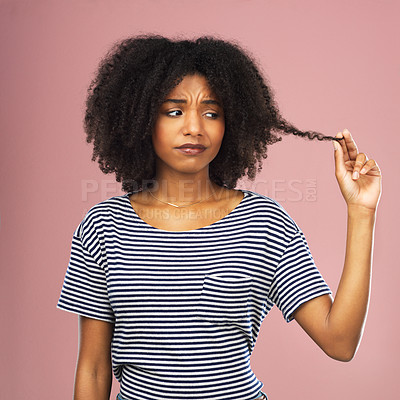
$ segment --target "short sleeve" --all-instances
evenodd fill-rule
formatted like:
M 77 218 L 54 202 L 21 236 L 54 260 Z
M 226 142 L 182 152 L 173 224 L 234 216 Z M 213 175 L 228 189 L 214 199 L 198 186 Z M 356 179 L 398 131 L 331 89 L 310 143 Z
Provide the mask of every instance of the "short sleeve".
M 301 230 L 298 230 L 291 239 L 283 253 L 275 272 L 271 286 L 269 297 L 275 303 L 282 313 L 286 321 L 290 322 L 293 318 L 292 314 L 300 305 L 316 297 L 326 294 L 332 293 L 316 266 L 303 233 Z
M 76 313 L 80 315 L 113 323 L 115 322 L 114 314 L 110 304 L 107 290 L 106 275 L 103 267 L 101 266 L 99 256 L 95 257 L 99 250 L 99 246 L 95 238 L 89 238 L 90 243 L 86 246 L 82 242 L 81 223 L 73 234 L 69 264 L 66 272 L 60 296 L 57 304 L 57 308 Z

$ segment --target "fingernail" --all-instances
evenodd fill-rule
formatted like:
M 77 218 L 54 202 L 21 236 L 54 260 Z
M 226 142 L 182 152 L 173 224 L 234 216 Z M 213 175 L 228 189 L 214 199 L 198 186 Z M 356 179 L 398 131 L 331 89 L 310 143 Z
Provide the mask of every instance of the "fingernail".
M 352 177 L 354 179 L 358 179 L 359 177 L 359 175 L 358 171 L 354 171 Z
M 366 168 L 362 168 L 360 172 L 361 173 L 365 173 L 366 172 Z
M 338 148 L 338 145 L 336 141 L 334 139 L 333 144 L 335 152 Z

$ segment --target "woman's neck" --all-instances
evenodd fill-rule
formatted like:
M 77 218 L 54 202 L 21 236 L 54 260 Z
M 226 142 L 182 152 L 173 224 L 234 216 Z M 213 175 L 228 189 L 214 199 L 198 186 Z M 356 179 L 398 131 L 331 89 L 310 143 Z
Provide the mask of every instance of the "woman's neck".
M 190 203 L 207 199 L 208 198 L 213 198 L 218 199 L 224 191 L 224 188 L 214 183 L 209 179 L 178 178 L 166 179 L 156 178 L 152 181 L 154 182 L 153 187 L 149 189 L 156 198 L 164 201 L 181 204 Z

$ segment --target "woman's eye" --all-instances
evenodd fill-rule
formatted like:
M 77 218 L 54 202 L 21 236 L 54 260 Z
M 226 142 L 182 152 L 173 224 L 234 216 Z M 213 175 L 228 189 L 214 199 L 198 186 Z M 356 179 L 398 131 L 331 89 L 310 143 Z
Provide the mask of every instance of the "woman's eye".
M 219 115 L 217 113 L 209 112 L 205 114 L 208 115 L 213 119 L 219 118 L 218 117 Z
M 173 111 L 168 111 L 167 110 L 166 115 L 171 116 L 177 116 L 181 114 L 175 114 L 178 113 L 183 113 L 179 110 L 171 110 Z

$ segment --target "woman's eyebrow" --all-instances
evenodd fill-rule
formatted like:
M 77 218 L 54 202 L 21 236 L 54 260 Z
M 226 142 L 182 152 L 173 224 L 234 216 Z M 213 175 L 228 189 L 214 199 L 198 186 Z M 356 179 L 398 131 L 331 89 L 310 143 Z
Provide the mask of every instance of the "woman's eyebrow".
M 172 103 L 179 104 L 183 103 L 186 104 L 187 102 L 187 100 L 183 99 L 167 99 L 162 102 L 164 103 L 170 102 Z M 203 104 L 211 104 L 221 106 L 221 105 L 218 101 L 214 100 L 204 100 L 200 102 Z

